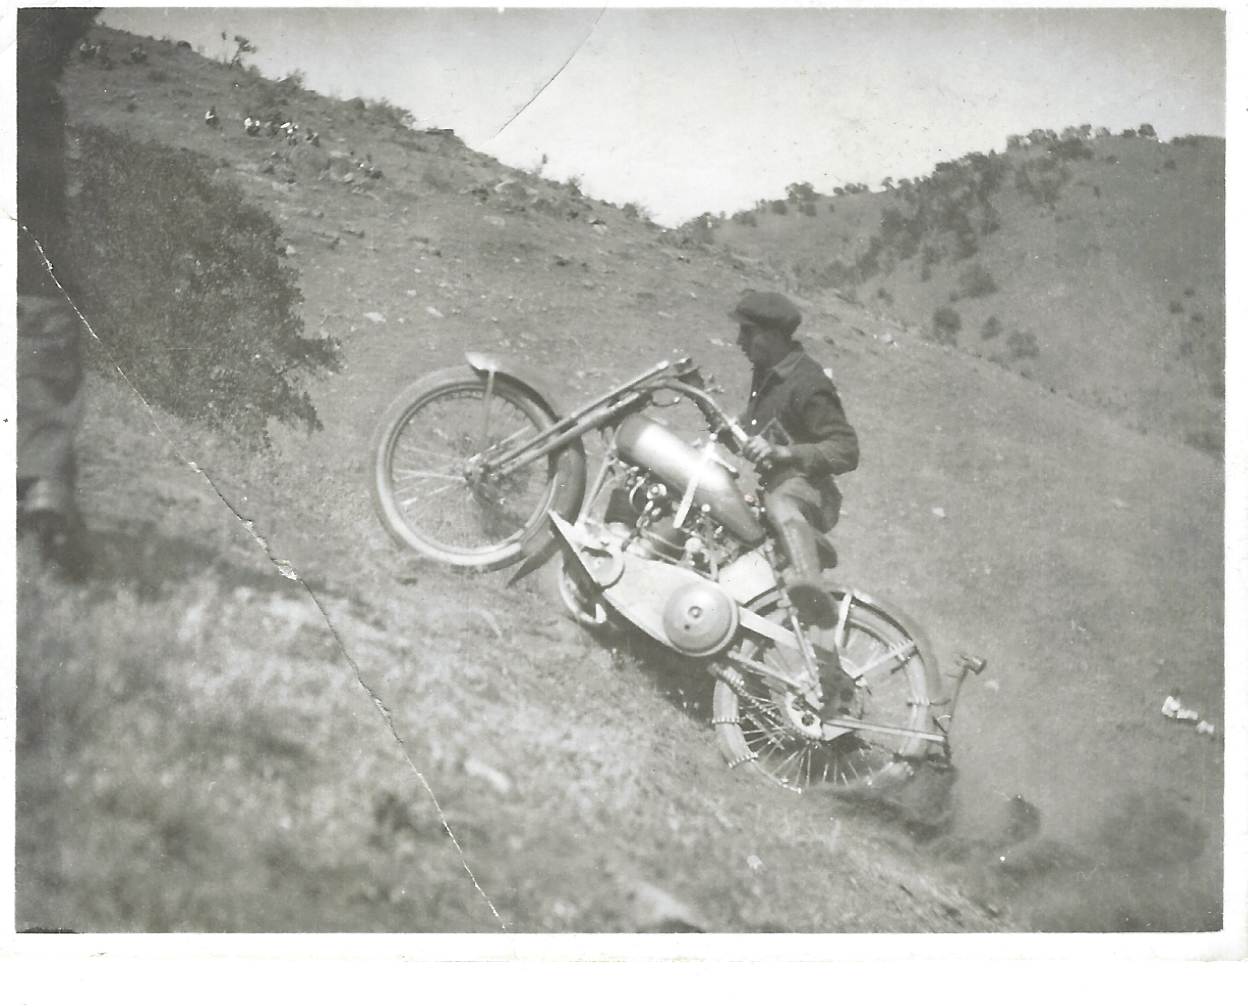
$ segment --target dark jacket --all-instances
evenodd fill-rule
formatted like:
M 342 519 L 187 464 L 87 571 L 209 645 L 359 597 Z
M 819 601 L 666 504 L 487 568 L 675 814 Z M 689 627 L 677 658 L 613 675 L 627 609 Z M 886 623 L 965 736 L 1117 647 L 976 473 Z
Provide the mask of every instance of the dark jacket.
M 754 373 L 749 402 L 741 421 L 748 434 L 763 434 L 775 443 L 789 445 L 794 455 L 794 462 L 774 467 L 764 478 L 764 486 L 774 487 L 796 475 L 804 476 L 826 496 L 840 497 L 831 476 L 855 470 L 859 460 L 858 438 L 855 431 L 846 418 L 836 387 L 818 363 L 806 354 L 798 342 L 796 349 L 772 368 Z

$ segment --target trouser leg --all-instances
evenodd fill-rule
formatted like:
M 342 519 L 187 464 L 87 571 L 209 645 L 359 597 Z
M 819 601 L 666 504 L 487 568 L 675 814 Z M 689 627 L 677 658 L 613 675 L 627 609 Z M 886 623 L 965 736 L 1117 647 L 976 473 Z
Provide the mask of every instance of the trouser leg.
M 43 558 L 66 576 L 76 579 L 86 574 L 90 559 L 75 499 L 76 472 L 73 443 L 82 416 L 80 324 L 77 317 L 64 299 L 18 295 L 17 398 L 17 482 L 19 527 L 37 537 Z
M 82 415 L 79 321 L 65 301 L 46 297 L 18 295 L 17 407 L 17 475 L 22 513 L 47 512 L 70 517 L 74 512 L 75 468 L 73 442 Z
M 769 522 L 788 554 L 790 567 L 786 576 L 786 585 L 790 598 L 803 616 L 818 626 L 825 627 L 835 625 L 836 607 L 831 595 L 824 586 L 815 530 L 804 512 L 804 506 L 809 503 L 800 498 L 784 492 L 783 486 L 769 493 L 766 499 L 766 509 Z

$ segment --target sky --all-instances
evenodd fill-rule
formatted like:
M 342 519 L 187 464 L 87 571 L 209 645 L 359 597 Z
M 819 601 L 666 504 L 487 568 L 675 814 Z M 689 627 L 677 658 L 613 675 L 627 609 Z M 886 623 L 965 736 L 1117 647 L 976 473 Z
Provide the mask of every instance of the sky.
M 578 175 L 586 193 L 615 203 L 636 202 L 666 225 L 783 196 L 786 184 L 805 180 L 824 193 L 838 185 L 927 174 L 936 162 L 972 151 L 1001 150 L 1009 133 L 1087 123 L 1117 131 L 1149 121 L 1163 139 L 1190 133 L 1225 135 L 1225 39 L 1222 13 L 1192 8 L 993 9 L 737 8 L 165 8 L 105 9 L 103 23 L 148 35 L 188 40 L 208 56 L 227 56 L 233 47 L 219 36 L 245 35 L 258 49 L 247 61 L 271 77 L 301 70 L 308 88 L 339 97 L 384 98 L 411 111 L 419 125 L 454 128 L 467 144 L 520 168 L 535 169 L 545 154 L 544 175 L 561 180 Z
M 1118 130 L 1150 121 L 1164 139 L 1191 132 L 1224 135 L 1224 25 L 1218 11 L 1189 9 L 977 10 L 765 9 L 634 9 L 581 7 L 547 9 L 107 8 L 104 23 L 145 34 L 188 40 L 207 55 L 228 55 L 233 34 L 245 35 L 258 49 L 248 60 L 271 77 L 302 70 L 308 87 L 339 97 L 384 98 L 413 112 L 419 124 L 454 128 L 469 145 L 518 167 L 536 168 L 545 154 L 544 174 L 559 179 L 580 176 L 584 190 L 604 200 L 642 203 L 661 224 L 674 224 L 703 212 L 728 212 L 783 195 L 786 184 L 806 180 L 825 193 L 838 185 L 925 174 L 939 161 L 974 150 L 1001 149 L 1008 133 L 1086 123 Z

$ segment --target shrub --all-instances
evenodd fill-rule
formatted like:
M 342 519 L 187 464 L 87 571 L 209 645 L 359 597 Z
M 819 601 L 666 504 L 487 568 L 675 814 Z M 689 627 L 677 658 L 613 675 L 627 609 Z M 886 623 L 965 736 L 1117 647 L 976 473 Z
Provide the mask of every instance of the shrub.
M 748 210 L 744 210 L 733 213 L 732 220 L 745 226 L 754 227 L 758 227 L 758 220 L 756 214 L 752 211 Z
M 1171 299 L 1168 306 L 1170 314 L 1182 314 L 1184 311 L 1184 307 L 1180 300 Z
M 813 202 L 805 202 L 801 204 L 802 211 L 806 216 L 817 216 L 817 205 Z
M 935 342 L 947 345 L 957 345 L 956 334 L 961 330 L 961 318 L 957 311 L 947 306 L 942 306 L 934 311 L 932 320 L 933 336 Z
M 1002 324 L 996 315 L 990 315 L 981 328 L 981 338 L 986 341 L 997 338 L 1003 330 Z
M 793 203 L 808 202 L 814 199 L 816 194 L 812 184 L 808 182 L 802 182 L 800 183 L 792 183 L 786 186 L 786 196 L 788 201 Z
M 959 276 L 959 292 L 962 297 L 969 298 L 985 296 L 998 290 L 997 283 L 987 268 L 980 263 L 975 263 L 963 270 Z
M 786 215 L 788 211 L 788 204 L 783 200 L 774 200 L 768 205 L 771 212 L 778 215 Z
M 233 432 L 249 444 L 266 444 L 269 418 L 317 429 L 321 426 L 307 392 L 299 387 L 300 370 L 336 369 L 339 357 L 329 342 L 303 338 L 296 273 L 282 262 L 278 249 L 284 245 L 278 227 L 266 213 L 245 203 L 238 187 L 213 181 L 203 162 L 190 153 L 138 142 L 98 127 L 81 130 L 82 157 L 76 163 L 82 188 L 71 206 L 72 254 L 80 275 L 80 298 L 110 354 L 146 399 L 180 416 Z
M 977 254 L 979 250 L 978 238 L 974 230 L 969 228 L 956 231 L 955 236 L 954 259 L 959 260 L 967 259 Z
M 1015 183 L 1018 191 L 1029 196 L 1035 201 L 1052 209 L 1063 186 L 1069 177 L 1070 171 L 1060 159 L 1050 154 L 1042 158 L 1022 164 L 1015 171 Z
M 1172 171 L 1177 170 L 1177 161 L 1173 158 L 1168 158 L 1163 163 L 1163 168 Z
M 1011 332 L 1007 339 L 1006 343 L 1012 358 L 1016 360 L 1037 357 L 1039 353 L 1039 347 L 1037 339 L 1031 331 L 1020 331 L 1016 330 Z
M 1083 140 L 1076 135 L 1062 140 L 1049 146 L 1050 153 L 1061 160 L 1068 160 L 1091 159 L 1094 155 L 1092 148 Z

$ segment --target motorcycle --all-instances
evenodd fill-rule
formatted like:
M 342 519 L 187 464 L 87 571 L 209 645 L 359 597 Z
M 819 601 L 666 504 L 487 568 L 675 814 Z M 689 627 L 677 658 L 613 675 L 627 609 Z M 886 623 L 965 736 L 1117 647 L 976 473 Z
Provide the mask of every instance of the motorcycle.
M 964 680 L 985 667 L 984 659 L 960 654 L 955 672 L 942 678 L 928 638 L 897 606 L 824 575 L 837 610 L 833 626 L 816 626 L 803 617 L 786 592 L 784 547 L 766 523 L 766 494 L 742 486 L 743 472 L 723 452 L 739 452 L 749 437 L 710 395 L 714 388 L 689 358 L 661 362 L 568 413 L 526 368 L 472 351 L 463 366 L 432 372 L 403 391 L 383 413 L 376 432 L 371 485 L 377 513 L 394 540 L 423 556 L 459 568 L 487 570 L 516 566 L 512 584 L 559 553 L 558 592 L 576 622 L 591 628 L 630 626 L 713 675 L 712 725 L 728 767 L 752 773 L 793 792 L 852 793 L 904 783 L 923 762 L 949 765 L 952 718 Z M 707 432 L 694 442 L 657 418 L 653 412 L 687 403 L 693 406 Z M 584 436 L 601 431 L 604 443 L 591 483 Z M 835 567 L 835 549 L 821 536 L 825 568 Z

